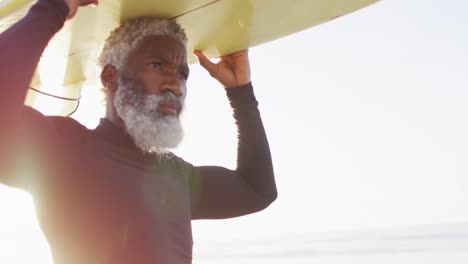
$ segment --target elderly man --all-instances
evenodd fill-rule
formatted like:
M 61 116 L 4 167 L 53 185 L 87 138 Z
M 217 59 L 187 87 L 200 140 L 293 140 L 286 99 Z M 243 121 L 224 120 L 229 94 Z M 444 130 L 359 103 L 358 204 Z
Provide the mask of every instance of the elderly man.
M 250 81 L 248 54 L 244 51 L 221 57 L 218 63 L 212 63 L 200 52 L 195 52 L 202 66 L 225 87 L 238 127 L 238 158 L 236 171 L 214 166 L 194 166 L 171 153 L 166 149 L 176 147 L 182 138 L 182 131 L 179 119 L 186 93 L 186 82 L 189 75 L 186 50 L 186 38 L 183 29 L 173 21 L 155 18 L 139 18 L 128 21 L 111 33 L 99 58 L 102 69 L 101 79 L 107 93 L 107 113 L 95 130 L 89 130 L 70 118 L 45 116 L 23 104 L 28 87 L 42 52 L 51 38 L 63 25 L 66 18 L 72 18 L 78 7 L 98 2 L 90 0 L 39 0 L 24 18 L 0 35 L 0 57 L 3 65 L 0 71 L 0 146 L 0 183 L 26 190 L 33 195 L 40 225 L 49 243 L 56 264 L 112 264 L 124 263 L 153 264 L 186 264 L 192 261 L 191 219 L 217 219 L 235 217 L 265 209 L 277 196 L 268 144 Z

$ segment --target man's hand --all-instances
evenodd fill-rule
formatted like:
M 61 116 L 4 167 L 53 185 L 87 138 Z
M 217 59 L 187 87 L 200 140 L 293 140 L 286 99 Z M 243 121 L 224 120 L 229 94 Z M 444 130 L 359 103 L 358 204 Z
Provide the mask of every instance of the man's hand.
M 86 6 L 92 4 L 97 5 L 99 0 L 64 0 L 67 5 L 69 9 L 69 15 L 68 13 L 67 19 L 70 19 L 74 17 L 77 11 L 80 6 Z
M 201 66 L 207 70 L 210 75 L 221 83 L 225 88 L 229 88 L 243 85 L 247 84 L 251 81 L 250 72 L 250 68 L 248 54 L 248 50 L 241 51 L 231 54 L 220 57 L 220 61 L 216 63 L 211 62 L 202 52 L 197 50 L 194 53 L 197 57 Z

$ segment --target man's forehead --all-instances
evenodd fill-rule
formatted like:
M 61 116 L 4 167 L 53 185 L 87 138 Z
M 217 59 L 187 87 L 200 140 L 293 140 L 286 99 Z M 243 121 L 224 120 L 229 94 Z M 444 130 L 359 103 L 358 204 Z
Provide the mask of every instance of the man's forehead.
M 184 44 L 183 44 L 178 40 L 174 38 L 167 36 L 153 36 L 143 39 L 141 42 L 134 50 L 146 57 L 156 57 L 163 58 L 169 60 L 186 61 L 187 56 L 187 52 Z

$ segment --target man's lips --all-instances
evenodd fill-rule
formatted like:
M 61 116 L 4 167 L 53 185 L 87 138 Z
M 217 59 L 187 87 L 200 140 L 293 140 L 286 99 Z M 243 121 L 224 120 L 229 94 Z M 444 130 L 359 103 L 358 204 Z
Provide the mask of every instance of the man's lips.
M 161 102 L 158 108 L 158 111 L 163 114 L 165 115 L 169 115 L 178 116 L 180 111 L 181 111 L 181 104 L 176 101 L 163 101 L 165 102 Z

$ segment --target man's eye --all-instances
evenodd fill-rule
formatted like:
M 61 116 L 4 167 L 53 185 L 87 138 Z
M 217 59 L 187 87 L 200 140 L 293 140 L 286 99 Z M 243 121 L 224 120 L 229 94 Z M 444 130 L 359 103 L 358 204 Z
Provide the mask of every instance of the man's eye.
M 161 69 L 162 65 L 162 63 L 160 62 L 150 62 L 149 65 L 153 68 L 157 69 Z
M 188 73 L 185 72 L 181 72 L 178 74 L 179 78 L 180 78 L 184 80 L 187 80 L 188 78 Z

